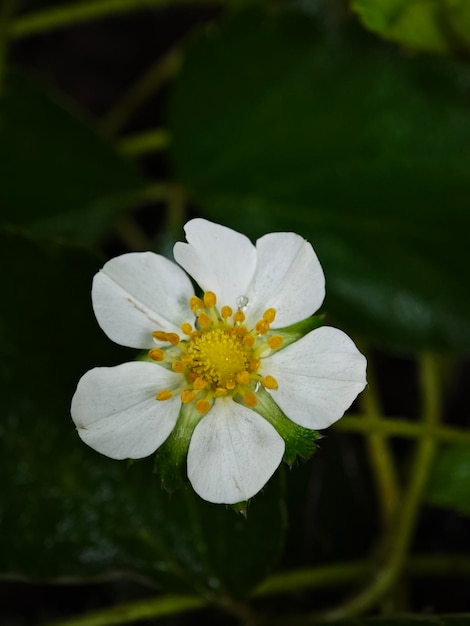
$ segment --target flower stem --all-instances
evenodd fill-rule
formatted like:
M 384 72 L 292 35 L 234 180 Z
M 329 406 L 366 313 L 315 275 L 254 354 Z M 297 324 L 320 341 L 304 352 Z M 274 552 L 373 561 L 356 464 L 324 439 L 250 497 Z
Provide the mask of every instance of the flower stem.
M 10 29 L 11 36 L 18 38 L 25 37 L 40 33 L 48 32 L 53 30 L 103 18 L 112 15 L 117 15 L 144 9 L 149 9 L 157 6 L 171 4 L 196 4 L 200 6 L 209 5 L 221 5 L 223 0 L 201 0 L 194 2 L 194 0 L 86 0 L 80 2 L 70 3 L 44 9 L 24 15 L 16 19 Z
M 208 601 L 201 597 L 189 595 L 169 595 L 120 605 L 63 621 L 53 623 L 49 626 L 111 626 L 128 623 L 139 620 L 162 617 L 182 613 L 188 611 L 200 609 L 208 605 Z
M 367 446 L 375 480 L 378 499 L 380 504 L 383 526 L 387 530 L 391 525 L 394 518 L 400 497 L 398 481 L 392 452 L 386 437 L 382 433 L 375 431 L 374 426 L 382 421 L 382 412 L 377 392 L 377 385 L 370 358 L 368 358 L 368 387 L 360 397 L 360 402 L 366 415 L 369 419 L 372 427 L 367 435 Z
M 120 140 L 118 144 L 119 151 L 125 155 L 133 157 L 146 155 L 146 154 L 163 150 L 170 144 L 170 136 L 166 129 L 155 129 L 127 136 Z

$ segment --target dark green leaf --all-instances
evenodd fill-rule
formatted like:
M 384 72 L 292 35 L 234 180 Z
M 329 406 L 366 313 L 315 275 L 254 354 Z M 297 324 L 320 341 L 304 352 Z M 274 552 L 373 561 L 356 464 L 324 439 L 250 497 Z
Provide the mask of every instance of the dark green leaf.
M 131 464 L 110 460 L 89 449 L 77 436 L 69 414 L 70 400 L 79 376 L 92 366 L 112 364 L 132 358 L 128 351 L 114 346 L 99 329 L 91 311 L 90 292 L 91 279 L 98 266 L 97 260 L 82 252 L 56 245 L 40 243 L 0 231 L 0 279 L 2 286 L 2 316 L 0 326 L 0 379 L 2 391 L 0 399 L 0 480 L 2 487 L 0 506 L 0 575 L 41 579 L 83 579 L 113 575 L 123 572 L 169 589 L 194 589 L 243 594 L 249 591 L 275 563 L 281 548 L 284 529 L 284 512 L 280 477 L 276 478 L 249 504 L 247 520 L 227 507 L 212 505 L 203 501 L 188 487 L 170 496 L 161 489 L 159 477 L 153 474 L 153 458 Z
M 428 485 L 427 496 L 428 502 L 435 505 L 454 509 L 466 515 L 470 515 L 470 444 L 456 444 L 441 449 L 436 460 L 434 468 Z
M 120 158 L 110 144 L 99 136 L 88 120 L 59 94 L 53 94 L 21 75 L 9 76 L 0 101 L 0 194 L 1 220 L 3 224 L 17 225 L 25 229 L 49 236 L 59 236 L 88 245 L 93 243 L 116 214 L 130 207 L 143 189 L 143 182 L 126 161 Z
M 217 29 L 196 38 L 188 48 L 187 60 L 174 91 L 170 113 L 174 162 L 178 175 L 208 216 L 256 238 L 269 230 L 287 230 L 299 232 L 312 242 L 326 271 L 327 289 L 326 313 L 332 321 L 381 345 L 408 351 L 431 349 L 470 352 L 470 295 L 467 289 L 467 252 L 470 242 L 469 182 L 470 154 L 470 71 L 442 59 L 401 58 L 391 49 L 356 34 L 323 32 L 315 21 L 302 14 L 267 15 L 246 10 L 226 19 Z

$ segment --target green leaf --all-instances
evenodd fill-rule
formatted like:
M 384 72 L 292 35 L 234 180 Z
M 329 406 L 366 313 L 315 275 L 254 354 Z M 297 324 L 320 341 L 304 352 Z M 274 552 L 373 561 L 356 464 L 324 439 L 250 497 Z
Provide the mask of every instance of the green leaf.
M 365 26 L 383 37 L 414 49 L 443 54 L 448 54 L 456 51 L 456 43 L 449 32 L 449 25 L 445 9 L 442 0 L 352 0 L 351 5 L 358 15 Z
M 469 182 L 470 154 L 470 70 L 443 59 L 403 58 L 387 47 L 353 33 L 325 31 L 304 14 L 242 11 L 221 22 L 218 28 L 195 38 L 187 49 L 186 62 L 173 92 L 170 115 L 175 172 L 207 216 L 256 238 L 270 230 L 296 231 L 311 241 L 323 264 L 327 280 L 326 323 L 336 323 L 382 346 L 410 352 L 431 349 L 470 353 L 470 296 L 467 288 L 467 252 L 470 242 Z
M 80 250 L 40 242 L 0 230 L 0 279 L 2 286 L 2 307 L 0 323 L 0 414 L 0 479 L 3 494 L 0 503 L 0 575 L 55 580 L 100 578 L 123 573 L 171 590 L 245 594 L 263 578 L 276 561 L 281 550 L 285 523 L 281 476 L 277 476 L 250 503 L 246 519 L 224 506 L 205 503 L 188 487 L 170 496 L 161 489 L 159 477 L 153 473 L 153 458 L 130 464 L 109 459 L 88 448 L 77 436 L 69 412 L 71 397 L 80 376 L 90 367 L 130 360 L 134 354 L 111 343 L 101 332 L 93 316 L 90 299 L 91 278 L 98 267 L 97 260 Z
M 115 215 L 132 206 L 143 192 L 144 182 L 126 161 L 119 157 L 112 146 L 100 136 L 83 114 L 62 96 L 20 75 L 13 75 L 8 78 L 0 100 L 0 201 L 2 223 L 16 226 L 31 232 L 51 237 L 63 237 L 82 244 L 92 245 L 99 237 Z
M 427 490 L 427 501 L 434 505 L 454 509 L 465 515 L 470 515 L 470 503 L 469 499 L 470 487 L 470 445 L 466 444 L 457 444 L 440 449 L 429 482 Z

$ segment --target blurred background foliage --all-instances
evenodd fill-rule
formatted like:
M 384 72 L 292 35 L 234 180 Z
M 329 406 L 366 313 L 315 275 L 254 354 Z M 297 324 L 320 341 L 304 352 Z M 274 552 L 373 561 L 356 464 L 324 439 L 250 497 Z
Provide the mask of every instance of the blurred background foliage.
M 375 624 L 469 624 L 470 544 L 470 425 L 468 416 L 470 331 L 469 247 L 470 230 L 470 1 L 461 0 L 296 0 L 270 2 L 206 0 L 0 0 L 0 283 L 3 289 L 0 323 L 0 478 L 0 623 L 10 626 L 56 622 L 86 626 L 143 621 L 164 624 L 259 622 L 259 613 L 285 624 L 308 624 L 341 619 L 344 624 L 358 624 L 367 612 Z M 70 400 L 79 377 L 91 366 L 117 364 L 135 355 L 108 342 L 93 319 L 89 294 L 92 276 L 108 257 L 127 251 L 150 249 L 169 256 L 186 220 L 198 214 L 256 237 L 272 230 L 294 230 L 313 242 L 327 277 L 326 321 L 350 332 L 370 357 L 369 388 L 353 411 L 326 434 L 314 459 L 279 474 L 250 505 L 247 520 L 227 508 L 204 503 L 188 489 L 167 496 L 152 473 L 152 459 L 128 465 L 101 457 L 79 442 L 69 416 Z

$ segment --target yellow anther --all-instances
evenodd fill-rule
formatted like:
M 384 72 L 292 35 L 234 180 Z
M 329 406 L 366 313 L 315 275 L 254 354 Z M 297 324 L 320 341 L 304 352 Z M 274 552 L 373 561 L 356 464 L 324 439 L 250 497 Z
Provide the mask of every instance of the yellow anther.
M 218 387 L 215 390 L 214 395 L 217 397 L 226 396 L 227 394 L 227 390 L 226 388 Z
M 243 338 L 243 344 L 248 347 L 253 347 L 253 346 L 255 342 L 255 337 L 248 335 Z
M 208 292 L 205 292 L 203 298 L 204 304 L 207 308 L 211 308 L 215 306 L 217 301 L 216 294 L 210 291 L 206 291 Z
M 199 390 L 201 390 L 207 387 L 208 383 L 201 377 L 197 377 L 194 381 L 193 386 L 194 384 L 194 389 Z
M 260 320 L 257 322 L 255 327 L 258 332 L 258 333 L 263 335 L 267 333 L 269 330 L 269 324 L 266 320 L 262 319 L 264 320 Z
M 241 371 L 243 372 L 239 372 L 236 376 L 237 382 L 242 385 L 247 385 L 250 381 L 250 375 L 248 371 Z
M 156 400 L 163 401 L 170 399 L 172 397 L 172 393 L 167 389 L 164 389 L 157 394 L 156 399 Z
M 270 348 L 274 350 L 278 349 L 282 346 L 283 342 L 283 338 L 280 336 L 272 336 L 267 342 Z
M 180 361 L 177 361 L 172 363 L 172 370 L 177 373 L 183 373 L 185 369 L 185 365 L 184 363 Z
M 246 318 L 244 313 L 240 310 L 237 310 L 233 316 L 233 318 L 236 323 L 240 323 L 244 322 Z
M 204 308 L 204 302 L 199 298 L 195 296 L 192 296 L 189 302 L 191 310 L 195 313 L 199 310 Z
M 269 375 L 268 375 L 261 381 L 263 386 L 268 389 L 274 390 L 273 389 L 278 389 L 278 384 L 275 378 Z
M 236 385 L 236 382 L 232 380 L 229 380 L 225 382 L 225 386 L 227 390 L 231 390 L 235 389 Z
M 211 324 L 211 320 L 207 314 L 203 312 L 199 314 L 198 319 L 200 326 L 205 327 L 210 326 Z
M 251 371 L 255 371 L 259 368 L 260 364 L 260 359 L 251 359 L 249 363 L 249 368 Z
M 195 407 L 197 411 L 201 414 L 207 413 L 211 407 L 211 403 L 205 400 L 200 400 L 196 402 Z
M 192 363 L 193 359 L 194 358 L 190 355 L 189 355 L 186 354 L 181 356 L 181 361 L 186 364 L 188 364 Z
M 258 401 L 254 393 L 250 392 L 246 392 L 248 393 L 245 393 L 243 398 L 245 405 L 249 407 L 253 407 L 257 405 Z
M 269 324 L 271 324 L 274 320 L 276 316 L 276 309 L 274 308 L 270 308 L 265 311 L 263 315 L 263 319 Z
M 182 403 L 188 403 L 192 402 L 195 398 L 196 397 L 196 393 L 194 391 L 190 390 L 184 390 L 181 395 L 181 399 Z
M 165 341 L 163 342 L 169 341 L 168 339 L 168 335 L 166 332 L 160 331 L 154 331 L 152 334 L 152 336 L 156 339 L 160 341 Z
M 149 351 L 149 355 L 152 360 L 157 361 L 163 361 L 165 357 L 164 351 L 158 348 L 154 348 Z
M 229 306 L 223 306 L 221 310 L 221 315 L 224 320 L 230 317 L 231 317 L 233 312 L 231 307 Z
M 191 324 L 184 322 L 186 323 L 182 323 L 181 327 L 182 331 L 185 335 L 191 335 L 191 334 L 193 331 Z
M 235 333 L 236 335 L 243 336 L 247 334 L 248 333 L 248 329 L 244 326 L 238 326 L 233 329 L 232 329 Z
M 179 344 L 181 340 L 178 334 L 174 333 L 167 333 L 167 340 L 173 345 L 178 345 L 178 342 Z

